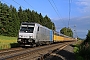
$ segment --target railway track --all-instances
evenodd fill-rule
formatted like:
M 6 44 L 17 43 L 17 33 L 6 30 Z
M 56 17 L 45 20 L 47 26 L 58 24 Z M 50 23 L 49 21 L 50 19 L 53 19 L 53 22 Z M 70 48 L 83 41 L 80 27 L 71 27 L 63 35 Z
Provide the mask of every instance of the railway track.
M 41 46 L 33 48 L 23 49 L 17 50 L 13 51 L 15 50 L 12 51 L 8 50 L 10 51 L 0 53 L 0 60 L 37 60 L 46 58 L 46 56 L 47 56 L 53 52 L 61 48 L 64 49 L 62 48 L 69 44 L 71 44 L 71 42 L 67 42 L 69 43 L 61 43 L 49 45 Z
M 24 49 L 20 47 L 17 48 L 13 48 L 1 50 L 0 49 L 0 53 L 8 52 L 18 50 Z

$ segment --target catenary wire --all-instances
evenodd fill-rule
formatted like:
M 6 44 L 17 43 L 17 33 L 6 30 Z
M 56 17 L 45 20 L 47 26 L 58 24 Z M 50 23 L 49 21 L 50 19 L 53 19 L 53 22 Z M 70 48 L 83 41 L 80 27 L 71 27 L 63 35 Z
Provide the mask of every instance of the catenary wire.
M 61 18 L 62 19 L 62 17 L 60 15 L 59 11 L 54 1 L 52 0 L 53 4 L 54 4 L 58 13 L 60 19 Z M 65 22 L 62 20 L 62 22 Z M 64 24 L 64 23 L 63 24 Z
M 26 7 L 24 7 L 14 0 L 11 1 L 13 1 L 24 8 Z
M 28 5 L 34 9 L 36 9 L 34 7 L 25 0 L 24 0 Z
M 58 13 L 59 13 L 59 12 L 56 5 L 54 1 L 52 0 L 55 6 Z
M 51 0 L 48 0 L 51 5 L 58 16 L 60 19 L 60 17 L 57 11 L 54 7 L 50 1 Z M 63 25 L 65 24 L 63 23 L 62 21 Z

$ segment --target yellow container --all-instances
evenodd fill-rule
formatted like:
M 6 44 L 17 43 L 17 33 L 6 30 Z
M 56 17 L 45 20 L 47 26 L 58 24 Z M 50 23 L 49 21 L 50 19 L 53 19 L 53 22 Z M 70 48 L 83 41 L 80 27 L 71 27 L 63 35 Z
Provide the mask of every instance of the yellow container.
M 65 38 L 59 35 L 54 35 L 54 42 L 62 42 L 64 39 Z

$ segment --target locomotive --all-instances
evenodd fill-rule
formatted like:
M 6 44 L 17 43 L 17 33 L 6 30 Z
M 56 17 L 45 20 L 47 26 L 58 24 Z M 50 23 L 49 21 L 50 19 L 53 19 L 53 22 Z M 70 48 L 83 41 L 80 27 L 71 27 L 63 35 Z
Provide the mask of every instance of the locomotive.
M 37 23 L 34 23 L 22 22 L 20 28 L 17 41 L 20 45 L 21 46 L 33 46 L 45 44 L 50 44 L 56 42 L 69 41 L 73 41 L 74 39 L 70 37 L 60 34 L 48 28 Z

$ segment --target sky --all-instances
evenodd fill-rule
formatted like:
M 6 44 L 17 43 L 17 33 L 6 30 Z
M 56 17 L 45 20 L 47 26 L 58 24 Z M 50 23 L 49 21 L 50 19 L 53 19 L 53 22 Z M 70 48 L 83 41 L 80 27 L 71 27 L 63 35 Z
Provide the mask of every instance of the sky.
M 80 38 L 86 38 L 86 36 L 88 32 L 89 29 L 90 31 L 90 0 L 0 0 L 1 2 L 7 4 L 8 6 L 12 5 L 13 6 L 18 10 L 20 6 L 21 6 L 23 10 L 30 8 L 28 9 L 36 11 L 39 13 L 42 13 L 43 16 L 47 15 L 47 16 L 51 19 L 52 23 L 53 21 L 56 27 L 56 31 L 58 31 L 58 32 L 64 27 L 70 27 L 72 30 L 74 34 L 74 37 L 78 36 Z M 68 24 L 69 22 L 69 26 Z

